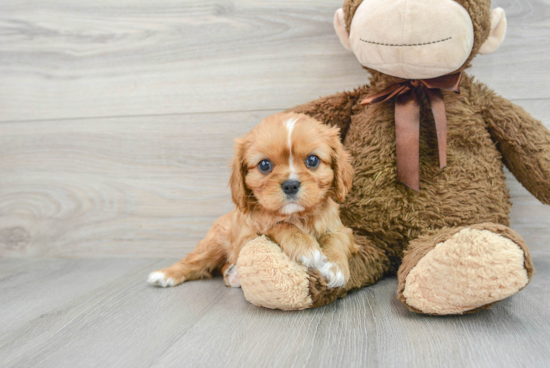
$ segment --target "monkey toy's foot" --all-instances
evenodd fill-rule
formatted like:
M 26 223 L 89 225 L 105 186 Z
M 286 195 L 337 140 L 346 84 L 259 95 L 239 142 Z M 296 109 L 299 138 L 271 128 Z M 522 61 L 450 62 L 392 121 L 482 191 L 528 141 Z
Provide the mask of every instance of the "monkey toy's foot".
M 499 301 L 516 293 L 527 285 L 534 271 L 529 252 L 524 242 L 518 234 L 505 226 L 488 223 L 459 228 L 445 229 L 420 237 L 411 243 L 399 271 L 399 299 L 412 311 L 428 314 L 441 315 L 471 313 L 488 308 Z

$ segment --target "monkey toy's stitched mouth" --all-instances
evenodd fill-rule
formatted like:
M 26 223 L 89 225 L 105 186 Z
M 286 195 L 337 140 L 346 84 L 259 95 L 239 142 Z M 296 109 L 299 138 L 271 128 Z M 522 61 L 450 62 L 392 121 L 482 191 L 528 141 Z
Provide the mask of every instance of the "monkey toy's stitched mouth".
M 371 40 L 359 39 L 362 41 L 366 43 L 378 45 L 382 46 L 397 47 L 409 47 L 422 46 L 439 43 L 451 40 L 452 38 L 453 37 L 449 37 L 447 38 L 429 42 L 422 43 L 400 44 L 391 44 L 379 42 L 369 41 Z

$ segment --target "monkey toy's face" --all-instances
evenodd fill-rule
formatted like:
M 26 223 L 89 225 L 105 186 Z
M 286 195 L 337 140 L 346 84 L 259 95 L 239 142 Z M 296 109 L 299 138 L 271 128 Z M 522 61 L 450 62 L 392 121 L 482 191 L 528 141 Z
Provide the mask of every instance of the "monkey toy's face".
M 335 13 L 334 24 L 337 33 L 343 45 L 355 54 L 362 65 L 388 75 L 408 79 L 422 79 L 433 78 L 452 73 L 461 68 L 471 55 L 474 46 L 475 34 L 471 16 L 465 8 L 457 0 L 363 0 L 355 10 L 351 23 L 346 27 L 344 10 L 340 9 Z M 478 51 L 483 54 L 495 51 L 505 37 L 506 21 L 503 9 L 496 8 L 492 14 L 490 35 Z

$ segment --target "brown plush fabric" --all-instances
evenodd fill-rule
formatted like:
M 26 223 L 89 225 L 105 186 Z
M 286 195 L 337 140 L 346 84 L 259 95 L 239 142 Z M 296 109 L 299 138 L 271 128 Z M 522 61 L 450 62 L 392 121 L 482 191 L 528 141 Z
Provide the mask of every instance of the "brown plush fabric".
M 351 275 L 350 279 L 346 285 L 346 292 L 354 291 L 363 287 L 372 285 L 381 279 L 385 275 L 391 271 L 391 260 L 389 254 L 383 249 L 377 246 L 365 236 L 354 234 L 354 239 L 357 245 L 361 247 L 360 251 L 350 259 L 350 271 Z
M 325 280 L 317 270 L 308 270 L 310 295 L 313 302 L 312 307 L 316 307 L 323 306 L 332 302 L 339 298 L 345 297 L 348 293 L 364 287 L 372 285 L 381 279 L 386 274 L 390 271 L 391 265 L 390 259 L 386 253 L 381 249 L 375 246 L 373 242 L 369 241 L 366 237 L 355 234 L 355 242 L 362 247 L 359 252 L 350 259 L 350 271 L 351 277 L 345 288 L 327 289 Z
M 297 106 L 286 111 L 289 112 L 303 113 L 312 117 L 329 125 L 339 127 L 342 140 L 347 133 L 351 122 L 352 109 L 361 101 L 357 101 L 361 96 L 361 91 L 359 90 L 349 92 L 344 92 L 323 98 L 317 100 L 303 105 Z
M 347 33 L 349 34 L 350 33 L 350 29 L 353 18 L 357 9 L 361 4 L 363 0 L 345 0 L 343 5 L 344 15 L 345 24 Z
M 342 288 L 335 288 L 331 289 L 327 288 L 326 282 L 324 278 L 321 273 L 317 270 L 313 269 L 308 269 L 309 287 L 310 297 L 312 301 L 310 308 L 314 308 L 323 306 L 331 303 L 340 297 L 343 297 L 344 289 Z
M 472 52 L 470 56 L 460 70 L 464 70 L 470 67 L 472 59 L 477 55 L 482 45 L 487 39 L 491 30 L 491 18 L 490 14 L 491 10 L 491 0 L 455 0 L 467 10 L 470 15 L 473 24 L 475 37 Z
M 390 247 L 398 251 L 403 250 L 410 241 L 432 229 L 461 226 L 486 222 L 509 225 L 510 200 L 502 167 L 502 156 L 495 146 L 476 103 L 477 96 L 470 94 L 472 81 L 466 74 L 461 84 L 462 94 L 445 93 L 448 119 L 448 166 L 441 172 L 438 165 L 435 124 L 426 102 L 422 104 L 421 119 L 420 166 L 421 192 L 415 192 L 396 181 L 394 108 L 391 102 L 365 107 L 351 117 L 352 122 L 344 143 L 354 159 L 355 177 L 353 187 L 340 213 L 345 223 L 384 248 Z
M 409 248 L 405 253 L 402 264 L 398 273 L 398 299 L 402 301 L 412 312 L 423 313 L 423 311 L 418 310 L 408 304 L 404 294 L 407 276 L 418 263 L 423 258 L 439 244 L 445 242 L 454 235 L 467 228 L 478 230 L 487 230 L 507 238 L 517 244 L 524 253 L 525 261 L 524 266 L 530 281 L 534 273 L 534 268 L 530 253 L 525 243 L 519 234 L 506 226 L 490 223 L 484 223 L 475 225 L 452 228 L 445 228 L 435 231 L 431 231 L 415 240 L 411 242 Z M 466 312 L 467 313 L 472 313 L 489 308 L 498 302 L 494 302 Z

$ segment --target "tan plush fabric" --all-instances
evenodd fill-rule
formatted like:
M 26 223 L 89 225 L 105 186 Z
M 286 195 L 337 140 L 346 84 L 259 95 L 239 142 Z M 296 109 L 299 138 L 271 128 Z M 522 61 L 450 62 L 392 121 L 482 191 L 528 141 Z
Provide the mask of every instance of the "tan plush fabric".
M 394 1 L 364 0 L 357 9 L 350 29 L 349 38 L 352 50 L 362 65 L 388 75 L 409 79 L 424 79 L 433 78 L 453 72 L 461 67 L 470 55 L 474 41 L 473 24 L 467 11 L 454 0 L 428 0 L 418 1 L 398 0 Z
M 491 0 L 453 0 L 460 5 L 469 13 L 473 27 L 475 36 L 471 54 L 460 69 L 463 70 L 471 66 L 470 62 L 478 53 L 483 44 L 489 36 L 491 29 L 491 18 L 490 14 Z M 351 25 L 356 12 L 364 0 L 345 0 L 343 7 L 345 14 L 346 29 L 349 35 Z
M 438 244 L 425 256 L 418 263 L 406 277 L 406 286 L 403 294 L 408 305 L 425 313 L 442 315 L 449 314 L 459 314 L 508 297 L 514 294 L 525 286 L 528 281 L 528 276 L 524 266 L 524 255 L 522 250 L 511 240 L 486 230 L 477 230 L 468 228 L 462 230 L 443 243 Z
M 251 303 L 255 305 L 273 309 L 292 310 L 298 310 L 311 307 L 313 303 L 309 293 L 309 278 L 305 267 L 294 262 L 275 244 L 266 237 L 262 236 L 249 242 L 241 251 L 237 263 L 238 276 L 246 299 Z
M 343 9 L 339 8 L 335 13 L 333 21 L 334 28 L 340 40 L 342 45 L 346 50 L 351 51 L 351 47 L 348 33 L 346 29 L 345 20 L 344 18 L 345 16 Z

